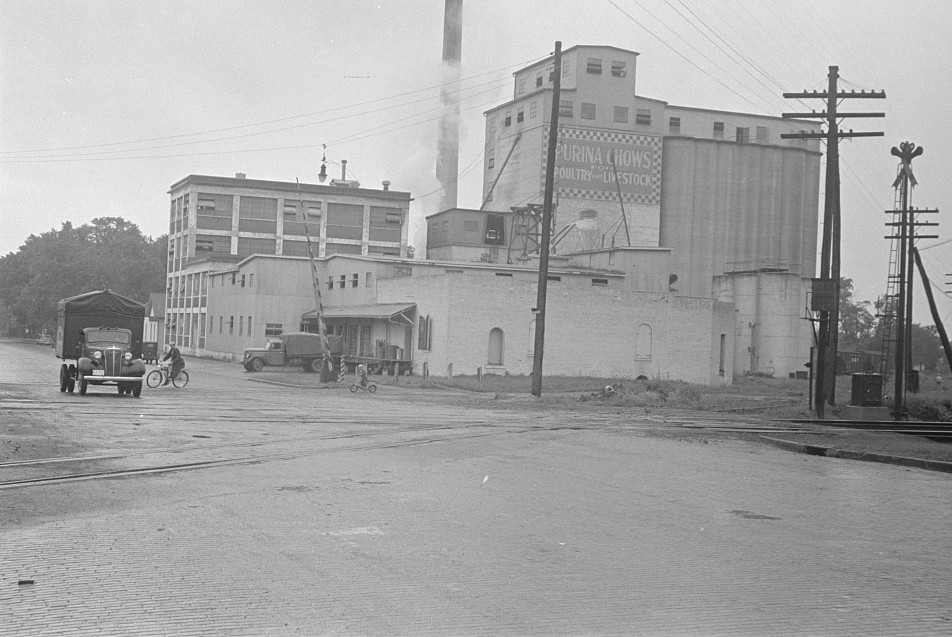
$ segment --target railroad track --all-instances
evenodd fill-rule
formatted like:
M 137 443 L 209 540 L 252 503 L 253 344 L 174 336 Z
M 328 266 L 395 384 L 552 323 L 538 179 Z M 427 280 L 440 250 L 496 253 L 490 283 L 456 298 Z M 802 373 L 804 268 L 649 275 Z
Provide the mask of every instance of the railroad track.
M 820 420 L 794 420 L 789 422 L 815 425 L 845 429 L 850 429 L 920 436 L 940 441 L 952 441 L 952 423 L 917 421 L 848 421 Z

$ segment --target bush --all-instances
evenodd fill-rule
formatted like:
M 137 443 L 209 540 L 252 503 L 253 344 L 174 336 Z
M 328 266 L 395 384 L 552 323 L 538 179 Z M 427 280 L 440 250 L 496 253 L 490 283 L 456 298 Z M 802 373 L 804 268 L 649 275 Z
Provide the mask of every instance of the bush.
M 952 398 L 930 395 L 919 395 L 911 394 L 906 397 L 905 404 L 906 410 L 911 420 L 915 420 L 935 422 L 952 422 Z

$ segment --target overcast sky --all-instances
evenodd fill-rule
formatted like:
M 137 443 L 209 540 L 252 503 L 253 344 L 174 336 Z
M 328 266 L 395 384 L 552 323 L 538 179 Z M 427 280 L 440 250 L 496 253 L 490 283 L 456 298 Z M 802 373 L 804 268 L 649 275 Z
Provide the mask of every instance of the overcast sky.
M 411 192 L 414 228 L 439 205 L 435 173 L 444 0 L 77 1 L 3 0 L 0 4 L 0 256 L 17 250 L 29 235 L 106 216 L 123 216 L 154 238 L 168 231 L 168 187 L 191 173 L 316 183 L 324 144 L 331 176 L 340 176 L 340 161 L 347 159 L 348 176 L 373 189 L 390 179 L 393 189 Z M 885 137 L 842 142 L 843 275 L 855 280 L 857 299 L 871 301 L 885 291 L 889 257 L 885 210 L 893 208 L 896 162 L 889 149 L 906 140 L 925 147 L 915 162 L 914 206 L 940 209 L 938 239 L 921 242 L 920 248 L 952 239 L 952 128 L 949 113 L 952 103 L 952 3 L 942 0 L 908 3 L 879 0 L 547 0 L 464 0 L 459 206 L 479 208 L 482 166 L 484 111 L 512 97 L 512 73 L 563 45 L 602 44 L 638 51 L 637 93 L 677 105 L 767 114 L 823 108 L 822 101 L 783 100 L 783 91 L 825 90 L 829 65 L 839 65 L 843 89 L 885 89 L 887 100 L 845 100 L 840 111 L 885 111 L 886 119 L 848 119 L 842 128 L 885 131 Z M 946 324 L 952 314 L 952 300 L 939 293 L 952 278 L 952 242 L 922 252 Z M 922 292 L 916 296 L 916 321 L 932 324 Z

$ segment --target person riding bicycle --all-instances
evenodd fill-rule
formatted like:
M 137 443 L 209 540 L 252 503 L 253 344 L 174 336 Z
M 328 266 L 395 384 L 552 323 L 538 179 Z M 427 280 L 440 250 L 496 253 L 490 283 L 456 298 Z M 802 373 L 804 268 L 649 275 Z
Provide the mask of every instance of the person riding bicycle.
M 356 377 L 359 384 L 362 388 L 366 388 L 368 383 L 368 379 L 366 367 L 363 363 L 357 365 L 355 372 Z
M 166 355 L 162 359 L 162 361 L 171 360 L 171 370 L 163 385 L 168 385 L 172 378 L 175 378 L 185 366 L 185 362 L 178 348 L 172 343 Z

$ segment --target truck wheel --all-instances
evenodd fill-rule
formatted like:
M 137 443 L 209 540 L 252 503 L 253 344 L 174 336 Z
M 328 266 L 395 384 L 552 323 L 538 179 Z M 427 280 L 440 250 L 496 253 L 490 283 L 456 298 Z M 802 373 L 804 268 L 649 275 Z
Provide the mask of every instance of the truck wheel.
M 79 384 L 79 393 L 81 396 L 85 396 L 87 392 L 87 386 L 88 384 L 84 377 L 84 374 L 81 372 L 79 372 L 77 381 Z
M 250 371 L 259 372 L 263 369 L 265 365 L 263 359 L 259 358 L 254 358 L 249 362 Z
M 75 385 L 75 381 L 76 369 L 75 365 L 69 365 L 67 372 L 67 392 L 72 393 L 74 392 Z
M 308 366 L 310 371 L 316 373 L 320 373 L 322 369 L 323 363 L 323 359 L 319 359 L 311 359 Z
M 60 369 L 60 392 L 66 392 L 69 384 L 68 369 L 67 364 L 63 363 Z
M 123 396 L 126 392 L 126 388 L 125 383 L 118 383 L 117 386 L 118 394 Z
M 133 397 L 139 398 L 141 394 L 142 388 L 142 383 L 133 383 L 131 389 Z

